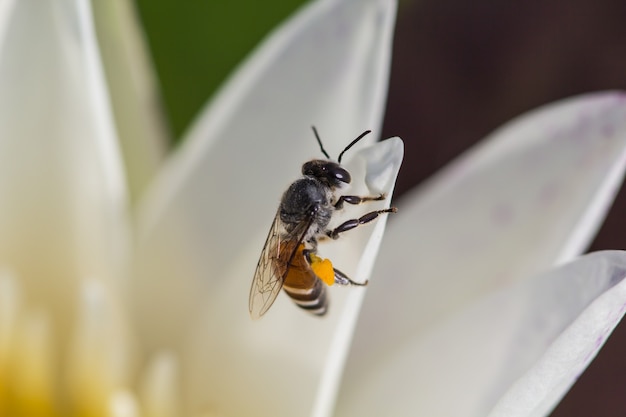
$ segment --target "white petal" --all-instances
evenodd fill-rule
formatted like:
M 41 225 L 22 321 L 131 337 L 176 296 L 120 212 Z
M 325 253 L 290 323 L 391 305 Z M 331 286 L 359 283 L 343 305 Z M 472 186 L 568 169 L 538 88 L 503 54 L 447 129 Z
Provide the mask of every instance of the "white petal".
M 103 62 L 118 134 L 126 168 L 129 192 L 135 200 L 153 177 L 162 162 L 169 139 L 155 78 L 134 3 L 128 0 L 112 0 L 104 1 L 92 0 L 95 18 L 95 26 L 103 57 Z
M 626 310 L 626 256 L 622 253 L 603 252 L 590 255 L 581 264 L 577 269 L 563 274 L 560 280 L 539 290 L 550 294 L 541 303 L 550 304 L 545 314 L 540 314 L 541 309 L 532 316 L 528 310 L 528 316 L 535 318 L 533 339 L 536 343 L 532 346 L 520 346 L 509 353 L 519 359 L 518 369 L 511 370 L 502 376 L 502 381 L 515 381 L 497 403 L 488 417 L 545 416 L 552 410 L 592 361 L 622 318 Z M 556 329 L 560 324 L 568 326 L 555 339 Z M 543 325 L 536 322 L 541 320 L 545 321 Z M 531 319 L 527 319 L 529 328 Z M 587 277 L 592 277 L 591 283 Z
M 202 316 L 189 326 L 194 331 L 187 340 L 188 349 L 182 356 L 186 361 L 183 372 L 188 388 L 185 393 L 194 412 L 206 404 L 211 406 L 208 411 L 225 415 L 257 415 L 288 416 L 300 415 L 327 416 L 332 406 L 364 288 L 329 288 L 330 305 L 328 314 L 323 318 L 314 317 L 297 308 L 284 294 L 280 294 L 269 312 L 261 321 L 251 321 L 246 304 L 253 271 L 248 271 L 250 265 L 243 263 L 234 266 L 214 293 L 207 296 L 209 300 Z M 358 282 L 367 281 L 382 236 L 386 215 L 374 223 L 350 232 L 335 242 L 320 244 L 320 256 L 331 258 L 336 267 Z M 381 142 L 356 153 L 346 166 L 353 175 L 357 192 L 365 192 L 368 188 L 363 182 L 364 168 L 370 175 L 370 187 L 382 186 L 386 188 L 370 188 L 370 193 L 391 192 L 402 157 L 402 143 L 398 138 Z M 388 200 L 345 209 L 344 216 L 357 216 L 367 211 L 381 208 L 389 204 Z M 240 401 L 242 389 L 246 392 L 246 401 Z M 256 258 L 260 254 L 256 251 L 251 255 Z
M 402 345 L 392 345 L 385 355 L 373 357 L 358 377 L 346 384 L 338 415 L 378 416 L 383 415 L 492 416 L 545 416 L 591 361 L 623 315 L 626 301 L 626 252 L 614 251 L 591 254 L 560 268 L 488 295 L 450 319 L 437 324 L 421 334 L 414 334 Z
M 230 278 L 247 282 L 252 276 L 258 255 L 281 194 L 289 183 L 298 176 L 301 164 L 311 156 L 321 156 L 310 126 L 317 125 L 329 151 L 336 156 L 341 148 L 367 128 L 377 128 L 381 121 L 388 71 L 391 35 L 395 9 L 394 0 L 340 1 L 313 2 L 273 34 L 245 64 L 204 112 L 177 155 L 172 159 L 141 208 L 139 215 L 141 233 L 139 237 L 139 301 L 143 316 L 142 322 L 152 335 L 160 334 L 175 338 L 186 330 L 180 326 L 196 315 L 200 306 L 220 296 L 219 290 Z M 245 273 L 235 278 L 227 274 L 236 264 L 244 266 Z
M 454 163 L 426 185 L 405 205 L 399 204 L 399 213 L 389 227 L 374 276 L 381 276 L 371 286 L 355 339 L 355 351 L 348 364 L 347 376 L 362 367 L 369 357 L 385 354 L 389 346 L 398 345 L 493 288 L 530 276 L 581 251 L 593 235 L 621 181 L 626 162 L 626 99 L 622 93 L 605 93 L 579 97 L 540 109 L 520 118 L 496 132 L 486 143 Z
M 88 2 L 79 0 L 48 2 L 33 0 L 19 0 L 9 16 L 4 42 L 0 46 L 0 173 L 0 256 L 5 264 L 13 269 L 23 282 L 25 296 L 43 308 L 53 308 L 52 320 L 61 319 L 62 329 L 67 330 L 77 277 L 89 275 L 105 278 L 120 275 L 121 255 L 126 250 L 123 218 L 125 207 L 125 186 L 96 47 Z

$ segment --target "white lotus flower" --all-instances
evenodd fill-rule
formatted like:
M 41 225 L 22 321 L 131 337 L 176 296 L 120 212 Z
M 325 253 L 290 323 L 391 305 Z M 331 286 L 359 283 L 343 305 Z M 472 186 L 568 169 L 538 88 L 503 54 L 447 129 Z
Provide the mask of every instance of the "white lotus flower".
M 541 415 L 550 409 L 590 361 L 623 313 L 626 256 L 619 252 L 594 254 L 532 279 L 534 273 L 576 256 L 593 234 L 624 172 L 626 106 L 621 93 L 602 94 L 573 100 L 538 112 L 503 130 L 417 192 L 400 209 L 383 246 L 353 349 L 348 348 L 363 290 L 331 290 L 331 312 L 322 320 L 307 316 L 281 296 L 263 321 L 253 322 L 248 318 L 247 299 L 252 272 L 283 188 L 297 176 L 300 163 L 319 153 L 308 127 L 315 123 L 333 156 L 366 127 L 379 132 L 386 87 L 395 2 L 391 0 L 328 0 L 312 3 L 268 38 L 202 113 L 178 152 L 164 157 L 148 83 L 144 63 L 124 2 L 94 2 L 101 43 L 105 45 L 105 83 L 88 0 L 45 1 L 19 0 L 0 4 L 0 263 L 5 270 L 0 277 L 0 416 L 93 416 L 271 416 L 330 415 L 337 396 L 337 415 Z M 400 140 L 356 148 L 346 164 L 355 179 L 354 192 L 391 192 L 403 153 Z M 344 271 L 359 281 L 369 277 L 385 224 L 383 219 L 324 248 Z M 119 38 L 104 35 L 113 28 L 126 31 Z M 347 372 L 340 385 L 340 374 L 347 357 Z

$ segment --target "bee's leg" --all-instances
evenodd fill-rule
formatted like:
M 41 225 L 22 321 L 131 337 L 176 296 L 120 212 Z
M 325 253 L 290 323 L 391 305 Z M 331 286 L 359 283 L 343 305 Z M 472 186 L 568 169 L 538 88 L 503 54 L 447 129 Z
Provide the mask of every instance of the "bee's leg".
M 334 273 L 335 275 L 334 280 L 335 284 L 341 285 L 344 286 L 350 285 L 361 286 L 365 286 L 368 284 L 368 280 L 363 283 L 359 283 L 352 280 L 342 272 L 336 269 L 334 269 Z
M 326 231 L 326 233 L 329 237 L 333 239 L 337 239 L 340 233 L 353 229 L 358 226 L 372 221 L 376 219 L 380 214 L 396 212 L 398 210 L 394 207 L 391 208 L 373 211 L 366 214 L 357 219 L 348 220 L 341 224 L 337 227 L 335 229 Z
M 337 209 L 342 209 L 344 202 L 349 204 L 356 205 L 361 204 L 365 202 L 372 201 L 378 201 L 383 200 L 387 197 L 385 194 L 381 194 L 377 196 L 366 196 L 344 195 L 340 196 L 334 206 Z

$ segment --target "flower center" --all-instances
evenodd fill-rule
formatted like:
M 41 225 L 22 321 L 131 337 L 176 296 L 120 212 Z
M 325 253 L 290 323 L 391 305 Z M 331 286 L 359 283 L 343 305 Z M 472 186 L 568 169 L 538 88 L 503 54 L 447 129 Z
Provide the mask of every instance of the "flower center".
M 60 333 L 54 324 L 55 311 L 38 311 L 29 306 L 22 295 L 18 280 L 12 274 L 0 272 L 0 417 L 140 417 L 157 417 L 180 416 L 178 361 L 172 353 L 160 353 L 150 360 L 142 375 L 137 378 L 131 371 L 130 328 L 118 301 L 103 283 L 91 280 L 83 283 L 79 298 L 76 320 L 70 340 L 54 340 Z

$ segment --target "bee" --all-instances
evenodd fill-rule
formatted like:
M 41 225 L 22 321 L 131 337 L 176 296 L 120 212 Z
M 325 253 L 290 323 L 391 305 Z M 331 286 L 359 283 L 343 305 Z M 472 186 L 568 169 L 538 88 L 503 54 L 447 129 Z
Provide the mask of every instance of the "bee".
M 315 159 L 302 164 L 302 177 L 293 182 L 284 193 L 263 248 L 254 275 L 249 296 L 249 311 L 252 318 L 257 319 L 264 315 L 274 302 L 282 288 L 296 305 L 314 315 L 322 316 L 328 311 L 328 299 L 325 285 L 366 286 L 368 281 L 361 283 L 353 281 L 344 273 L 333 267 L 330 260 L 320 258 L 317 254 L 318 241 L 328 239 L 336 239 L 343 233 L 374 220 L 381 214 L 396 212 L 396 207 L 372 211 L 358 218 L 348 220 L 333 229 L 327 228 L 334 213 L 343 208 L 344 204 L 356 205 L 371 201 L 380 201 L 386 198 L 384 194 L 373 196 L 339 195 L 339 191 L 351 182 L 351 176 L 347 170 L 340 165 L 344 154 L 371 131 L 366 131 L 353 140 L 339 155 L 337 162 L 332 161 L 324 147 L 314 126 L 313 131 L 322 152 L 327 159 Z

